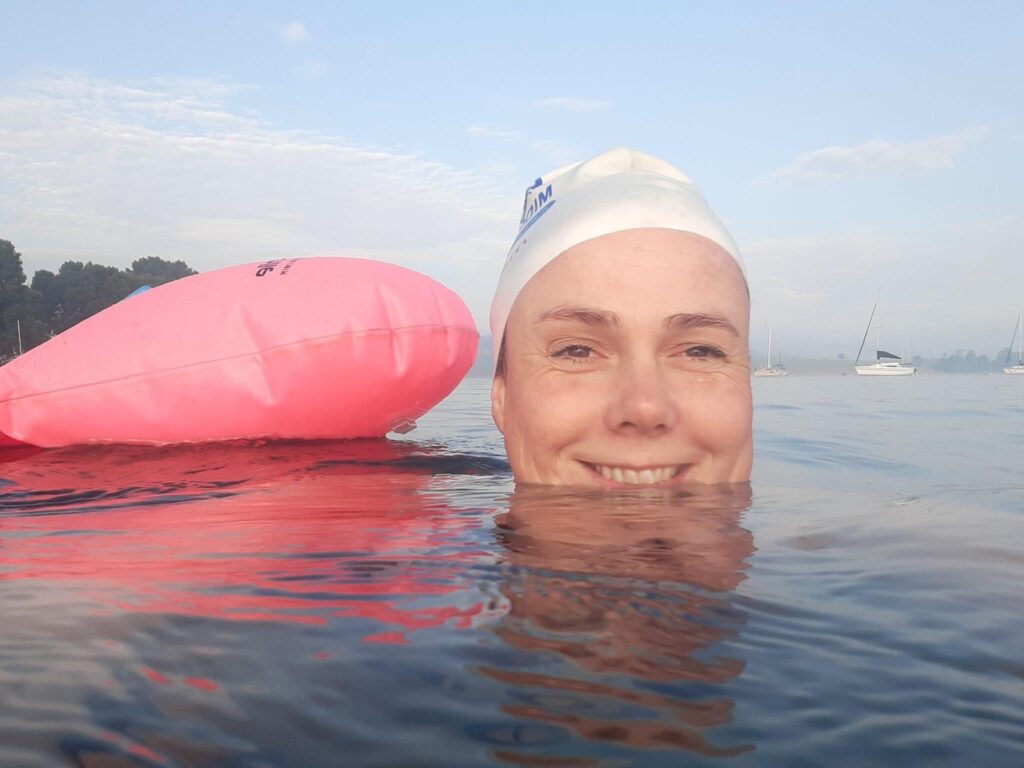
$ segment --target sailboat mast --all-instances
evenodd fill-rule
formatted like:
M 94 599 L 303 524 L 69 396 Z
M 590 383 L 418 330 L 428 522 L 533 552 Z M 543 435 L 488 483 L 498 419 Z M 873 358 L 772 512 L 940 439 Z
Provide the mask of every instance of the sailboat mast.
M 857 356 L 855 363 L 855 367 L 859 363 L 860 357 L 869 332 L 874 315 L 877 308 L 877 301 L 876 301 L 870 314 L 869 319 Z
M 1008 367 L 1012 354 L 1012 348 L 1013 342 L 1019 338 L 1024 342 L 1024 337 L 1021 336 L 1021 328 L 1022 318 L 1024 318 L 1024 314 L 1020 314 L 1018 319 L 1018 323 L 1015 327 L 1014 333 L 1007 351 L 1007 355 L 1003 365 Z M 1019 362 L 1022 356 L 1020 351 L 1021 347 L 1020 342 L 1018 346 L 1019 350 Z
M 1020 314 L 1018 322 L 1018 365 L 1024 365 L 1024 314 Z
M 768 347 L 766 368 L 771 369 L 772 365 L 772 357 L 771 353 L 772 349 L 772 331 L 769 326 L 768 341 Z

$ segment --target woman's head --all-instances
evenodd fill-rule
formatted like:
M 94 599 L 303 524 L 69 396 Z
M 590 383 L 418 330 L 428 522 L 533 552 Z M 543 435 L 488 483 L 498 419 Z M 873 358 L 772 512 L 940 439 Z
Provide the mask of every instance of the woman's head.
M 534 185 L 548 192 L 546 201 L 527 202 L 523 228 L 512 248 L 492 310 L 492 328 L 502 361 L 492 387 L 492 410 L 517 481 L 562 485 L 630 486 L 747 481 L 752 450 L 748 343 L 749 297 L 735 247 L 690 180 L 661 161 L 627 150 L 615 150 Z

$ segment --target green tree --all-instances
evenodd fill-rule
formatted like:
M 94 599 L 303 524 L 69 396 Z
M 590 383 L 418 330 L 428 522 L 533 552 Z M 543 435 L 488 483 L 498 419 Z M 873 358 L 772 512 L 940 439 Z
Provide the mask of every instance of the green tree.
M 146 257 L 134 261 L 130 269 L 123 270 L 90 262 L 85 263 L 73 261 L 64 262 L 57 273 L 44 270 L 37 271 L 33 277 L 32 288 L 39 296 L 40 315 L 50 334 L 57 334 L 121 300 L 144 285 L 156 286 L 196 272 L 180 261 L 171 262 L 155 257 Z
M 38 271 L 33 278 L 32 288 L 39 293 L 44 314 L 44 320 L 53 334 L 60 333 L 99 311 L 108 307 L 124 298 L 142 284 L 131 273 L 111 267 L 96 264 L 70 261 L 64 263 L 56 274 L 43 270 Z
M 10 241 L 0 239 L 0 290 L 6 289 L 13 286 L 21 286 L 25 284 L 26 278 L 21 259 L 21 255 Z
M 31 286 L 26 285 L 26 278 L 20 254 L 9 241 L 0 240 L 0 364 L 19 352 L 18 327 L 20 322 L 22 348 L 27 350 L 121 300 L 142 286 L 155 286 L 197 273 L 182 261 L 170 261 L 150 256 L 135 260 L 129 269 L 123 270 L 90 262 L 66 261 L 57 272 L 39 270 L 33 275 Z
M 48 338 L 45 327 L 39 320 L 38 313 L 37 297 L 25 283 L 26 279 L 20 254 L 9 240 L 0 240 L 0 363 L 5 362 L 19 352 L 19 327 L 20 325 L 21 348 L 28 349 Z
M 197 274 L 195 270 L 191 269 L 185 262 L 179 260 L 171 262 L 158 257 L 149 256 L 135 260 L 131 265 L 130 273 L 141 281 L 139 285 L 157 286 L 180 278 Z

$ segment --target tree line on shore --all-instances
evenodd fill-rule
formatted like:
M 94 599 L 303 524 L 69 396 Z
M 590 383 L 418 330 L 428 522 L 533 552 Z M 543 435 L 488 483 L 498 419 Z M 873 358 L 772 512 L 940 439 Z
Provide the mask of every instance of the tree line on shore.
M 946 373 L 977 373 L 1000 372 L 1006 365 L 1010 351 L 1009 347 L 1005 347 L 990 358 L 987 354 L 977 354 L 972 350 L 965 352 L 959 348 L 953 355 L 945 354 L 936 358 L 924 358 L 915 355 L 910 361 L 917 367 L 922 367 Z M 1009 363 L 1016 363 L 1016 355 L 1010 355 Z
M 0 239 L 0 363 L 7 361 L 22 351 L 26 351 L 122 299 L 143 286 L 154 286 L 197 273 L 183 261 L 172 261 L 150 256 L 137 259 L 126 270 L 89 262 L 65 261 L 57 272 L 38 269 L 28 283 L 20 254 L 10 241 Z

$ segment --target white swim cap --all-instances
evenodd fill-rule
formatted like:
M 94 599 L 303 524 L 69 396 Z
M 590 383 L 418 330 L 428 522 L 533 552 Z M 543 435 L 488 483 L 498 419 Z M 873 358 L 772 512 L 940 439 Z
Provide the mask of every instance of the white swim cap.
M 526 191 L 519 231 L 507 255 L 490 311 L 490 326 L 496 366 L 508 316 L 516 298 L 532 277 L 546 265 L 570 247 L 606 234 L 637 228 L 664 228 L 698 234 L 717 244 L 733 257 L 742 270 L 742 263 L 738 249 L 724 226 L 710 208 L 697 187 L 687 176 L 671 165 L 653 156 L 625 147 L 607 151 L 586 161 L 558 169 L 536 180 Z

